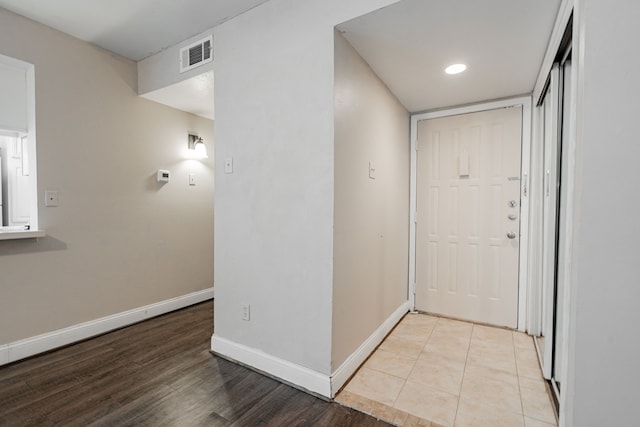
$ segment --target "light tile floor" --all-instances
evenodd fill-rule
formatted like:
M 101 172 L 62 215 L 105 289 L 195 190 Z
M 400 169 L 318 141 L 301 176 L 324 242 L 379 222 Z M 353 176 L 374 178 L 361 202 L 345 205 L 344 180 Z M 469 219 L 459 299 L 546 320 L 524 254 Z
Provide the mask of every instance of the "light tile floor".
M 336 401 L 400 426 L 511 427 L 549 427 L 557 425 L 555 416 L 539 366 L 537 356 L 532 338 L 523 333 L 421 314 L 408 314 L 360 369 L 337 397 Z

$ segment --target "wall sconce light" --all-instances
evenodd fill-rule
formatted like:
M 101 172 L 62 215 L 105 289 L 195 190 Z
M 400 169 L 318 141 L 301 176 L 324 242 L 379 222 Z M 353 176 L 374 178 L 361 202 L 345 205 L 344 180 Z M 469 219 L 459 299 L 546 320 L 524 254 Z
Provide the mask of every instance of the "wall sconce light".
M 206 147 L 202 138 L 198 136 L 193 134 L 188 134 L 188 146 L 189 150 L 193 150 L 194 157 L 202 159 L 203 158 L 208 158 Z

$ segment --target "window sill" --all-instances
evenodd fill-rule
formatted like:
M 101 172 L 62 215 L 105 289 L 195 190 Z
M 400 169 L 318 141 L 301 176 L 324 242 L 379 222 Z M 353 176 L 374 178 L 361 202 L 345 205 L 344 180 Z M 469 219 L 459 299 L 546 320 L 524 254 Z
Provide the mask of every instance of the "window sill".
M 4 230 L 0 227 L 0 241 L 5 240 L 12 240 L 21 239 L 36 238 L 45 237 L 47 233 L 43 230 Z

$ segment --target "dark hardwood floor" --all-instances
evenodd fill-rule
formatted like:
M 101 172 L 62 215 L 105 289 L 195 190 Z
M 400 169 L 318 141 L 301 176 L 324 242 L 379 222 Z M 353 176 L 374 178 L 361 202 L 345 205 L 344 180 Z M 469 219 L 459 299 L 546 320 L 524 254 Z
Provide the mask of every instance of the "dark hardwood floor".
M 110 426 L 141 425 L 162 426 L 389 426 L 362 413 L 319 399 L 238 365 L 209 354 L 210 339 L 213 328 L 213 303 L 209 301 L 20 362 L 0 368 L 0 426 L 44 426 L 48 425 L 81 426 L 89 425 Z

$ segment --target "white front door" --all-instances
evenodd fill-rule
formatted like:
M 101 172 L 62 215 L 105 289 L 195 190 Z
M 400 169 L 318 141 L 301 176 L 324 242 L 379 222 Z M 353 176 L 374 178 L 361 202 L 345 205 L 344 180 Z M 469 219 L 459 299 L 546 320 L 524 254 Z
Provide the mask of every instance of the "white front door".
M 418 121 L 417 148 L 416 274 L 415 305 L 417 310 L 484 323 L 516 328 L 518 311 L 518 261 L 519 255 L 522 107 L 512 107 L 441 118 Z

